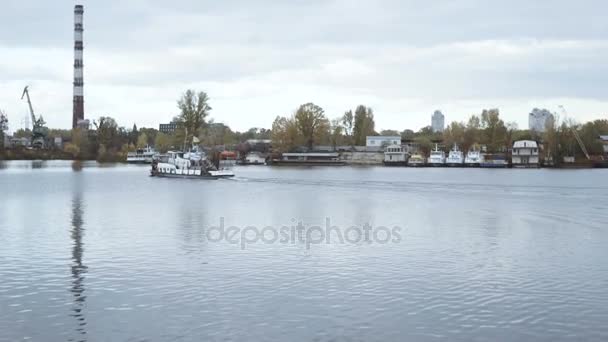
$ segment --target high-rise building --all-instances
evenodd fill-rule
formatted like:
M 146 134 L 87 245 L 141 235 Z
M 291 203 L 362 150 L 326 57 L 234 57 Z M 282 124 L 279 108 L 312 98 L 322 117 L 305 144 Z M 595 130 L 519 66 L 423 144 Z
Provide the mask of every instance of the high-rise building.
M 443 132 L 445 127 L 445 117 L 440 110 L 436 110 L 432 116 L 432 122 L 431 127 L 433 132 Z
M 83 87 L 84 85 L 83 76 L 83 16 L 84 10 L 82 5 L 76 5 L 74 9 L 74 69 L 73 92 L 73 114 L 72 127 L 74 128 L 78 127 L 79 121 L 84 120 L 84 96 Z
M 547 124 L 553 124 L 554 116 L 551 112 L 546 109 L 542 109 L 534 108 L 529 115 L 529 130 L 534 131 L 541 133 L 545 131 Z

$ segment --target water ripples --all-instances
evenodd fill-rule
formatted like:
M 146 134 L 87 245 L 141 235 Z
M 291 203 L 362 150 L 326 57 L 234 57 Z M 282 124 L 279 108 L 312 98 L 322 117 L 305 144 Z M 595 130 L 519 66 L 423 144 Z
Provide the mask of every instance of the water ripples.
M 0 216 L 0 341 L 189 341 L 212 340 L 368 341 L 445 341 L 576 340 L 603 341 L 608 339 L 608 267 L 604 261 L 608 256 L 606 186 L 592 187 L 582 179 L 579 186 L 567 177 L 559 187 L 548 183 L 520 185 L 557 174 L 527 173 L 494 184 L 484 179 L 472 180 L 460 174 L 466 170 L 450 170 L 455 179 L 433 182 L 424 174 L 414 174 L 420 179 L 396 178 L 397 171 L 347 169 L 299 171 L 263 169 L 245 171 L 237 179 L 214 182 L 167 182 L 145 177 L 145 168 L 113 168 L 75 173 L 58 165 L 48 174 L 44 168 L 13 172 L 0 179 L 1 189 L 7 189 Z M 330 216 L 336 224 L 368 222 L 403 225 L 403 240 L 394 244 L 319 244 L 308 249 L 302 244 L 252 244 L 243 249 L 228 243 L 207 241 L 203 228 L 215 223 L 220 215 L 234 225 L 275 224 L 302 218 L 314 224 Z M 39 191 L 52 182 L 52 191 Z

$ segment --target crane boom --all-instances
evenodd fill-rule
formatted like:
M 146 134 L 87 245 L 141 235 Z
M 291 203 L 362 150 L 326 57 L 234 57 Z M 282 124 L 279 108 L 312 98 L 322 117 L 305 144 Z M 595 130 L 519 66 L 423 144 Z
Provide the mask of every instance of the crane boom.
M 591 160 L 590 156 L 585 146 L 576 129 L 573 126 L 572 131 L 581 149 L 584 153 L 587 159 L 590 160 Z
M 28 104 L 32 120 L 32 124 L 35 125 L 36 121 L 36 119 L 31 101 L 28 88 L 29 88 L 29 86 L 25 86 L 21 99 L 25 98 L 24 97 L 24 95 L 27 99 Z
M 579 146 L 585 155 L 588 160 L 591 160 L 590 156 L 584 144 L 577 131 L 576 127 L 572 126 L 571 130 Z M 562 105 L 557 106 L 561 109 L 564 116 L 565 119 L 567 115 L 567 112 L 564 106 Z

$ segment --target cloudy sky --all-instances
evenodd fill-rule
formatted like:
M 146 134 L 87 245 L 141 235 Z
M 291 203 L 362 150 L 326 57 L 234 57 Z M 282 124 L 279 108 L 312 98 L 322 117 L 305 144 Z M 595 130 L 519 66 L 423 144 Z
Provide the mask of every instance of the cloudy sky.
M 211 99 L 213 118 L 238 130 L 270 126 L 277 115 L 289 115 L 300 104 L 312 101 L 323 107 L 331 119 L 361 103 L 375 109 L 377 129 L 417 129 L 430 124 L 430 116 L 435 109 L 442 109 L 447 121 L 462 120 L 484 108 L 498 107 L 505 121 L 515 121 L 523 128 L 527 128 L 527 115 L 533 107 L 545 107 L 556 112 L 561 104 L 568 110 L 567 116 L 582 121 L 608 116 L 608 1 L 522 0 L 500 1 L 478 0 L 221 0 L 168 0 L 80 1 L 85 7 L 84 28 L 85 116 L 91 119 L 107 115 L 116 118 L 119 124 L 155 127 L 177 115 L 176 100 L 187 88 L 207 91 Z M 20 98 L 22 88 L 29 83 L 35 111 L 43 114 L 50 127 L 70 128 L 72 107 L 73 13 L 74 0 L 2 0 L 0 9 L 0 107 L 8 113 L 12 131 L 20 127 L 28 107 Z

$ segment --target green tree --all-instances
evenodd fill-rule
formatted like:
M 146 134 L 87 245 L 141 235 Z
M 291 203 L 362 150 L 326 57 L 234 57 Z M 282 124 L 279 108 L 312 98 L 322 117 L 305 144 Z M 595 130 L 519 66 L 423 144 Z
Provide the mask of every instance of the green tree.
M 130 133 L 129 138 L 129 143 L 137 144 L 139 136 L 138 128 L 137 128 L 136 124 L 134 124 Z
M 4 149 L 4 137 L 6 133 L 8 130 L 8 119 L 4 111 L 0 110 L 0 149 Z
M 209 96 L 203 91 L 197 93 L 193 90 L 187 90 L 178 101 L 178 107 L 181 111 L 177 119 L 178 124 L 185 130 L 185 141 L 191 141 L 193 136 L 198 136 L 202 133 L 201 130 L 205 127 L 207 118 L 212 108 L 209 104 Z
M 148 140 L 147 141 L 147 145 L 153 146 L 155 141 L 156 135 L 158 134 L 158 130 L 153 128 L 141 128 L 138 130 L 138 134 L 146 134 Z
M 222 123 L 209 123 L 203 131 L 201 138 L 202 143 L 207 146 L 226 145 L 231 145 L 237 143 L 234 132 L 226 125 Z
M 303 138 L 307 147 L 308 147 L 311 151 L 315 142 L 315 138 L 319 138 L 323 133 L 327 132 L 329 125 L 323 109 L 313 103 L 308 103 L 300 106 L 295 114 L 295 123 L 299 133 Z
M 78 158 L 80 154 L 80 148 L 76 145 L 73 143 L 66 143 L 64 146 L 64 152 L 68 153 L 73 159 L 78 159 Z
M 90 143 L 87 131 L 80 128 L 77 128 L 72 130 L 72 140 L 71 145 L 67 151 L 67 152 L 72 154 L 74 159 L 86 160 L 90 158 L 91 156 L 89 152 L 90 150 Z M 66 148 L 68 147 L 66 143 Z
M 406 129 L 402 131 L 401 134 L 400 133 L 402 139 L 410 140 L 414 139 L 415 133 L 413 130 L 409 129 Z
M 160 132 L 159 131 L 156 135 L 154 145 L 156 150 L 162 153 L 166 152 L 170 149 L 171 145 L 171 140 L 169 136 L 164 133 Z
M 472 115 L 469 119 L 466 126 L 464 136 L 463 145 L 462 147 L 465 152 L 473 148 L 478 148 L 478 143 L 479 145 L 481 139 L 480 134 L 481 121 L 478 115 Z
M 359 105 L 355 110 L 354 121 L 353 134 L 356 145 L 362 146 L 366 144 L 366 137 L 370 136 L 375 134 L 375 126 L 373 110 L 370 108 L 363 105 Z
M 148 137 L 146 133 L 145 132 L 141 132 L 143 133 L 140 133 L 137 139 L 137 143 L 136 144 L 137 148 L 145 148 L 148 144 Z
M 504 149 L 504 144 L 506 133 L 506 128 L 503 121 L 500 118 L 498 109 L 493 109 L 487 110 L 483 109 L 481 117 L 482 139 L 482 143 L 486 144 L 489 152 L 498 152 Z
M 352 110 L 350 110 L 345 112 L 341 119 L 342 126 L 347 139 L 348 145 L 352 145 L 356 142 L 353 138 L 354 122 L 354 118 Z
M 430 137 L 428 136 L 418 136 L 420 137 L 416 137 L 414 141 L 418 144 L 419 150 L 423 155 L 428 156 L 432 148 L 433 144 Z
M 342 118 L 340 118 L 332 120 L 331 127 L 331 144 L 335 151 L 336 147 L 336 146 L 344 144 L 345 140 L 344 131 L 345 130 L 343 125 L 342 124 Z
M 400 133 L 398 131 L 394 130 L 382 130 L 380 133 L 381 136 L 400 136 Z
M 110 117 L 103 117 L 103 116 L 98 119 L 98 121 L 94 121 L 94 125 L 96 129 L 97 133 L 97 141 L 99 145 L 103 145 L 107 148 L 117 148 L 122 145 L 120 142 L 118 125 L 114 119 Z M 82 146 L 81 149 L 82 152 Z

